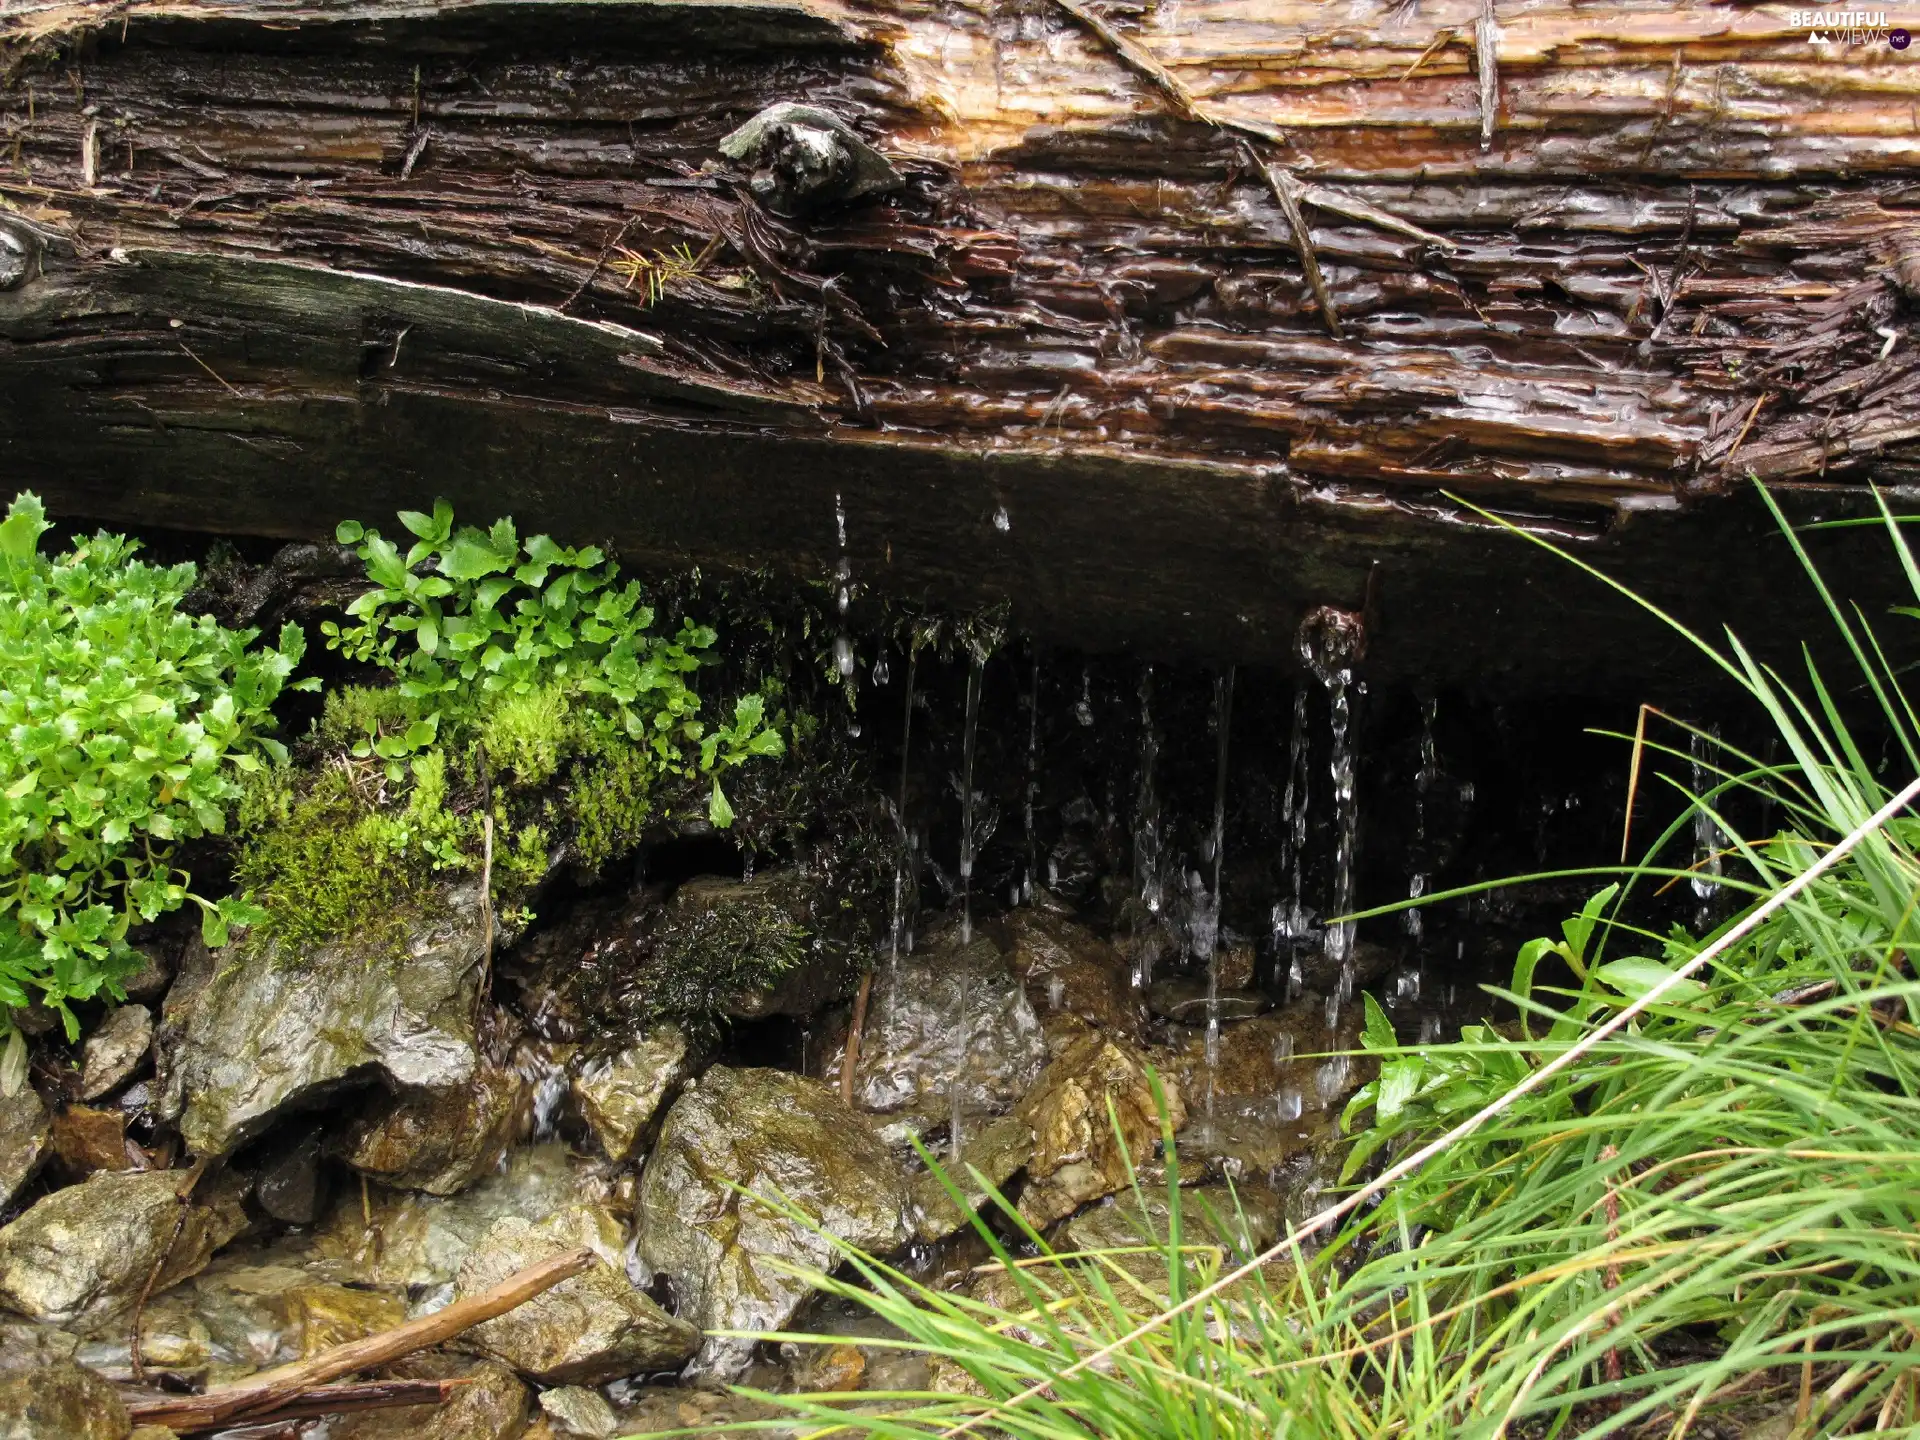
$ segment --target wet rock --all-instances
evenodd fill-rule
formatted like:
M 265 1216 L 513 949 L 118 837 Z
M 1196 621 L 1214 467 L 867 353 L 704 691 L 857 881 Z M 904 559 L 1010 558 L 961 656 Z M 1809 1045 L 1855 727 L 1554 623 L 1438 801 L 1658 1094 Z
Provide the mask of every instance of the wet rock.
M 1185 1026 L 1205 1025 L 1209 1011 L 1208 986 L 1204 979 L 1174 978 L 1155 982 L 1146 989 L 1146 1003 L 1150 1013 Z M 1259 991 L 1222 988 L 1215 997 L 1219 1019 L 1224 1023 L 1252 1018 L 1273 1008 L 1272 998 Z
M 532 1402 L 529 1390 L 510 1370 L 491 1361 L 424 1364 L 421 1356 L 395 1367 L 410 1378 L 460 1378 L 468 1382 L 456 1388 L 444 1405 L 399 1407 L 334 1417 L 324 1428 L 328 1440 L 521 1440 L 530 1434 L 528 1423 Z
M 115 1388 L 93 1372 L 70 1362 L 62 1362 L 0 1375 L 0 1436 L 8 1440 L 127 1440 L 133 1426 Z
M 669 1315 L 604 1259 L 597 1259 L 588 1269 L 502 1315 L 473 1328 L 465 1339 L 527 1377 L 545 1384 L 599 1383 L 639 1373 L 676 1369 L 694 1354 L 701 1337 L 688 1322 Z M 497 1285 L 522 1268 L 571 1249 L 575 1243 L 567 1216 L 539 1224 L 511 1217 L 495 1223 L 461 1265 L 455 1293 L 464 1299 Z
M 1179 1036 L 1171 1054 L 1162 1054 L 1161 1067 L 1178 1082 L 1183 1094 L 1199 1104 L 1211 1088 L 1216 1096 L 1273 1098 L 1298 1096 L 1303 1110 L 1325 1109 L 1317 1077 L 1322 1055 L 1358 1048 L 1362 1008 L 1358 1000 L 1342 1007 L 1335 1026 L 1328 1027 L 1325 1003 L 1314 998 L 1245 1021 L 1222 1025 L 1215 1064 L 1209 1074 L 1203 1030 L 1195 1029 Z
M 76 1176 L 84 1177 L 97 1171 L 118 1171 L 130 1168 L 125 1132 L 126 1116 L 122 1111 L 71 1105 L 56 1114 L 51 1121 L 51 1142 L 53 1154 L 65 1168 Z
M 1052 1037 L 1056 1017 L 1073 1015 L 1096 1029 L 1137 1041 L 1141 1034 L 1141 1010 L 1132 988 L 1129 964 L 1114 947 L 1074 922 L 1034 907 L 1016 910 L 1007 925 L 1011 942 L 1010 963 L 1025 984 L 1027 997 Z
M 292 1225 L 311 1225 L 319 1219 L 325 1201 L 325 1182 L 321 1164 L 322 1134 L 318 1129 L 308 1131 L 270 1156 L 263 1165 L 256 1178 L 256 1198 L 261 1207 L 271 1218 Z
M 335 1284 L 307 1283 L 294 1286 L 280 1294 L 276 1308 L 297 1354 L 305 1359 L 336 1345 L 358 1340 L 396 1328 L 407 1319 L 407 1306 L 399 1294 Z
M 965 1109 L 975 1112 L 1004 1113 L 1022 1096 L 1046 1062 L 1046 1046 L 1040 1023 L 1021 986 L 993 941 L 981 937 L 964 949 L 950 946 L 883 966 L 876 974 L 854 1078 L 854 1103 L 870 1111 L 946 1115 L 957 1067 Z M 967 1043 L 964 1058 L 957 1051 L 962 1029 Z
M 86 1100 L 98 1099 L 130 1080 L 145 1061 L 153 1038 L 153 1025 L 151 1013 L 143 1005 L 127 1004 L 112 1011 L 85 1044 L 83 1055 L 81 1097 Z
M 79 1337 L 53 1327 L 0 1317 L 0 1375 L 75 1359 L 80 1343 Z
M 482 1063 L 467 1082 L 442 1089 L 411 1090 L 378 1102 L 372 1112 L 343 1138 L 339 1153 L 354 1169 L 387 1185 L 445 1196 L 460 1191 L 481 1175 L 494 1172 L 512 1144 L 527 1128 L 532 1090 L 527 1081 L 512 1069 Z
M 156 943 L 147 943 L 134 947 L 142 959 L 141 967 L 121 983 L 128 1001 L 143 1003 L 157 1001 L 163 997 L 172 980 L 176 968 L 174 959 L 167 949 Z
M 181 974 L 169 994 L 158 1044 L 164 1115 L 176 1119 L 192 1152 L 205 1157 L 223 1154 L 261 1130 L 284 1107 L 349 1078 L 380 1073 L 395 1086 L 446 1090 L 469 1081 L 477 1066 L 472 1021 L 483 943 L 483 926 L 477 886 L 464 884 L 442 890 L 434 919 L 420 922 L 402 954 L 351 938 L 302 954 L 263 953 L 218 962 L 197 942 L 188 947 Z
M 997 1190 L 1026 1164 L 1033 1151 L 1034 1133 L 1025 1121 L 1012 1115 L 994 1119 L 964 1135 L 961 1164 L 945 1167 L 949 1178 L 966 1196 L 971 1211 L 990 1206 L 988 1213 L 999 1213 L 974 1171 Z M 914 1178 L 911 1184 L 916 1236 L 929 1244 L 970 1224 L 969 1216 L 957 1205 L 938 1175 L 930 1170 Z
M 232 1188 L 205 1182 L 187 1203 L 182 1222 L 180 1191 L 185 1172 L 98 1172 L 83 1183 L 53 1192 L 0 1232 L 0 1305 L 43 1322 L 83 1329 L 106 1322 L 132 1306 L 158 1265 L 155 1294 L 203 1269 L 212 1253 L 244 1228 L 246 1217 Z
M 12 1097 L 0 1097 L 0 1208 L 4 1208 L 36 1174 L 50 1152 L 51 1127 L 46 1106 L 32 1086 L 23 1085 Z
M 655 1027 L 643 1040 L 611 1056 L 587 1062 L 573 1081 L 573 1093 L 578 1109 L 609 1159 L 620 1164 L 632 1158 L 639 1140 L 671 1090 L 683 1082 L 688 1074 L 688 1042 L 680 1027 L 669 1025 Z
M 1340 964 L 1329 959 L 1317 939 L 1296 945 L 1293 954 L 1298 961 L 1305 989 L 1324 995 L 1335 990 L 1339 978 Z M 1376 943 L 1355 939 L 1352 958 L 1353 982 L 1356 992 L 1373 986 L 1400 962 L 1398 953 Z
M 866 1120 L 820 1083 L 779 1071 L 719 1067 L 688 1088 L 669 1113 L 643 1176 L 636 1237 L 638 1254 L 651 1271 L 669 1275 L 681 1315 L 705 1329 L 775 1330 L 787 1321 L 811 1289 L 806 1280 L 774 1266 L 830 1270 L 836 1254 L 828 1239 L 733 1186 L 762 1194 L 779 1193 L 817 1219 L 826 1234 L 876 1254 L 903 1246 L 910 1234 L 905 1179 Z M 709 1335 L 689 1373 L 692 1378 L 723 1381 L 739 1373 L 750 1359 L 751 1341 Z
M 1217 1183 L 1185 1190 L 1181 1192 L 1182 1244 L 1219 1246 L 1221 1271 L 1242 1264 L 1267 1249 L 1281 1234 L 1282 1208 L 1277 1194 L 1262 1186 L 1234 1187 Z M 1130 1194 L 1109 1198 L 1070 1219 L 1063 1228 L 1061 1248 L 1076 1251 L 1118 1250 L 1146 1245 L 1165 1246 L 1170 1238 L 1170 1205 L 1164 1190 L 1144 1187 L 1139 1198 Z M 1162 1295 L 1170 1288 L 1164 1254 L 1142 1252 L 1113 1256 L 1115 1263 Z M 1287 1271 L 1283 1261 L 1270 1278 L 1281 1279 Z
M 539 1406 L 558 1435 L 584 1437 L 588 1440 L 606 1440 L 618 1431 L 619 1422 L 611 1406 L 599 1392 L 579 1386 L 563 1386 L 543 1392 L 539 1398 Z
M 829 1346 L 813 1345 L 802 1347 L 782 1345 L 783 1355 L 790 1349 L 804 1351 L 792 1359 L 792 1375 L 795 1388 L 807 1392 L 846 1393 L 861 1388 L 866 1372 L 866 1357 L 858 1346 L 850 1343 Z
M 1159 1115 L 1146 1072 L 1147 1058 L 1131 1044 L 1094 1033 L 1081 1037 L 1048 1066 L 1015 1113 L 1035 1131 L 1034 1149 L 1019 1209 L 1035 1225 L 1044 1226 L 1127 1184 L 1127 1159 L 1141 1165 L 1152 1156 L 1161 1132 Z M 1186 1120 L 1178 1083 L 1163 1079 L 1167 1110 L 1176 1131 Z
M 897 189 L 904 182 L 891 163 L 840 117 L 819 107 L 782 101 L 764 109 L 718 142 L 723 155 L 751 166 L 749 186 L 759 198 L 779 215 L 798 215 L 826 204 L 848 201 Z

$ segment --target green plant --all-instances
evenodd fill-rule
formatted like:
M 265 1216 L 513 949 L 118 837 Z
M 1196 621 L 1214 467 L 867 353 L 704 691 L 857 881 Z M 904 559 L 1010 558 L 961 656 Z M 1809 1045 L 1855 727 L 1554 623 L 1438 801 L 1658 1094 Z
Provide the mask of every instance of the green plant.
M 257 632 L 226 630 L 209 617 L 184 615 L 178 606 L 195 579 L 194 566 L 154 567 L 134 558 L 138 543 L 103 532 L 50 559 L 37 548 L 48 523 L 38 498 L 22 493 L 0 525 L 0 725 L 9 741 L 0 751 L 0 1028 L 15 1036 L 7 1012 L 39 999 L 60 1013 L 70 1038 L 78 1033 L 68 1002 L 104 993 L 120 995 L 119 982 L 141 963 L 124 939 L 130 925 L 195 902 L 209 944 L 224 944 L 229 926 L 256 918 L 239 900 L 210 901 L 190 891 L 191 877 L 172 862 L 179 842 L 222 833 L 244 775 L 285 761 L 270 710 L 304 652 L 304 638 L 296 625 L 283 628 L 277 647 L 250 648 Z

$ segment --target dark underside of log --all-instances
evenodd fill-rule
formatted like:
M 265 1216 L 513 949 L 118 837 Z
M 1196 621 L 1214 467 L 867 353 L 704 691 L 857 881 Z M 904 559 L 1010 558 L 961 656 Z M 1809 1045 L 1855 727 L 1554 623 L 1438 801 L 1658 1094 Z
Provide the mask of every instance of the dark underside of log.
M 1732 4 L 1439 0 L 1331 7 L 1299 0 L 847 4 L 533 0 L 315 5 L 166 2 L 14 9 L 0 26 L 0 284 L 0 456 L 71 517 L 292 538 L 445 494 L 471 519 L 509 510 L 647 562 L 828 573 L 840 541 L 863 584 L 949 607 L 1012 600 L 1018 624 L 1063 643 L 1263 662 L 1285 658 L 1305 607 L 1373 603 L 1378 670 L 1434 680 L 1614 689 L 1687 669 L 1679 644 L 1472 506 L 1549 537 L 1691 615 L 1791 633 L 1817 621 L 1747 477 L 1764 479 L 1796 520 L 1872 514 L 1871 488 L 1920 482 L 1920 349 L 1908 291 L 1920 292 L 1920 62 L 1882 46 L 1815 45 L 1778 15 Z M 864 198 L 787 202 L 751 182 L 779 159 L 727 160 L 721 138 L 783 100 L 832 111 L 891 162 L 899 184 Z M 1816 546 L 1870 606 L 1891 593 L 1883 538 L 1827 529 Z

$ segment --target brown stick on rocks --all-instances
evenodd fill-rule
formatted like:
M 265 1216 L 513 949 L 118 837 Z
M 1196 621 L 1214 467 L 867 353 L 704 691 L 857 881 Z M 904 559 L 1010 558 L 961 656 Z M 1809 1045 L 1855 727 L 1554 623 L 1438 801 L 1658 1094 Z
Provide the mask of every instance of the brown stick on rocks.
M 849 1105 L 853 1099 L 855 1072 L 858 1061 L 864 1023 L 873 983 L 873 974 L 870 969 L 863 977 L 855 1000 L 840 1069 L 839 1084 L 841 1099 Z
M 201 1395 L 133 1402 L 127 1406 L 136 1423 L 159 1423 L 184 1431 L 212 1429 L 241 1420 L 276 1418 L 284 1408 L 339 1377 L 383 1365 L 446 1340 L 515 1308 L 587 1268 L 596 1258 L 591 1250 L 583 1248 L 530 1265 L 491 1289 L 383 1333 L 335 1346 L 309 1359 L 275 1369 Z
M 444 1403 L 459 1388 L 472 1381 L 458 1378 L 438 1380 L 392 1380 L 319 1385 L 292 1394 L 265 1418 L 274 1422 L 318 1418 L 368 1410 Z M 192 1412 L 205 1396 L 170 1397 L 132 1403 L 127 1408 L 136 1425 L 159 1425 L 187 1433 L 225 1427 L 226 1421 L 208 1421 Z

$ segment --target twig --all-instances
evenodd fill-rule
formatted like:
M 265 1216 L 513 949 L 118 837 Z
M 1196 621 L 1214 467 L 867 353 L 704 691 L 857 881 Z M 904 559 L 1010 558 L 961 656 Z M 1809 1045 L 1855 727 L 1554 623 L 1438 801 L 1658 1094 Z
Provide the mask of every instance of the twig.
M 1632 822 L 1644 750 L 1647 718 L 1649 714 L 1665 716 L 1652 705 L 1643 704 L 1638 713 L 1630 762 L 1623 828 L 1621 863 L 1626 863 L 1629 849 Z
M 1609 1250 L 1619 1242 L 1619 1197 L 1611 1176 L 1606 1180 L 1606 1196 L 1602 1206 L 1606 1222 L 1606 1237 Z M 1623 1367 L 1617 1346 L 1609 1346 L 1604 1359 L 1605 1374 L 1608 1381 L 1618 1383 L 1623 1377 Z M 1603 1288 L 1610 1292 L 1618 1288 L 1620 1281 L 1618 1260 L 1610 1255 L 1603 1273 Z M 1610 1144 L 1603 1148 L 1598 1158 L 1604 1165 L 1619 1156 L 1618 1148 Z M 1607 1318 L 1612 1321 L 1614 1307 L 1610 1306 Z
M 873 982 L 873 973 L 870 969 L 863 977 L 855 1001 L 840 1070 L 840 1091 L 843 1102 L 852 1104 L 855 1073 L 858 1059 L 864 1022 Z
M 156 1260 L 142 1288 L 133 1311 L 129 1350 L 132 1374 L 136 1382 L 145 1383 L 145 1369 L 142 1351 L 141 1330 L 145 1307 L 183 1230 L 191 1205 L 191 1196 L 206 1168 L 206 1160 L 197 1161 L 177 1189 L 178 1208 L 167 1243 Z
M 1323 320 L 1331 336 L 1336 339 L 1343 339 L 1336 311 L 1317 258 L 1299 203 L 1301 183 L 1283 166 L 1265 164 L 1252 154 L 1250 147 L 1244 147 L 1245 158 L 1260 171 L 1287 219 L 1308 286 L 1321 310 Z
M 596 1258 L 591 1249 L 582 1248 L 532 1264 L 480 1295 L 461 1300 L 381 1334 L 334 1346 L 319 1355 L 196 1395 L 153 1403 L 173 1406 L 163 1422 L 178 1430 L 218 1428 L 236 1420 L 265 1418 L 315 1389 L 338 1377 L 383 1366 L 416 1351 L 443 1342 L 532 1299 L 592 1265 Z
M 1006 1399 L 990 1405 L 941 1433 L 948 1438 L 962 1434 L 1082 1373 L 1257 1272 L 1272 1261 L 1296 1250 L 1303 1240 L 1359 1208 L 1503 1112 L 1630 1023 L 1699 970 L 1742 941 L 1839 862 L 1920 797 L 1919 776 L 1799 874 L 1714 941 L 1551 1060 L 1532 1071 L 1498 1097 L 1333 1204 L 1289 1229 L 1278 1241 L 1249 1260 L 1052 1375 Z
M 444 1403 L 458 1389 L 473 1382 L 469 1377 L 437 1380 L 402 1379 L 314 1386 L 294 1395 L 261 1419 L 276 1421 L 313 1418 L 385 1408 Z M 193 1413 L 192 1408 L 202 1397 L 168 1397 L 127 1402 L 127 1412 L 136 1425 L 166 1426 L 186 1433 L 224 1427 L 224 1421 L 209 1422 Z
M 1210 126 L 1217 126 L 1220 122 L 1202 107 L 1184 84 L 1144 48 L 1078 0 L 1054 0 L 1059 7 L 1113 50 L 1129 68 L 1160 90 L 1183 118 Z
M 557 308 L 564 313 L 587 291 L 602 272 L 608 257 L 623 241 L 634 223 L 639 219 L 638 215 L 628 217 L 611 241 L 602 248 L 593 266 L 588 274 Z
M 1421 54 L 1402 74 L 1399 78 L 1403 82 L 1411 78 L 1424 64 L 1430 58 L 1453 39 L 1456 32 L 1451 28 L 1444 28 L 1436 32 L 1434 39 Z
M 193 351 L 183 342 L 179 342 L 181 350 L 198 365 L 233 395 L 240 398 L 244 398 L 241 392 L 221 376 L 206 362 Z
M 1751 429 L 1761 408 L 1772 396 L 1772 392 L 1768 391 L 1757 397 L 1733 443 L 1723 460 L 1723 464 L 1730 463 Z
M 1304 203 L 1405 237 L 1450 250 L 1458 249 L 1458 242 L 1424 229 L 1360 198 L 1324 186 L 1306 185 L 1301 188 L 1299 197 Z
M 1499 96 L 1497 53 L 1499 32 L 1495 16 L 1495 0 L 1482 0 L 1482 9 L 1475 26 L 1475 47 L 1481 127 L 1481 147 L 1483 151 L 1490 149 L 1494 132 Z

